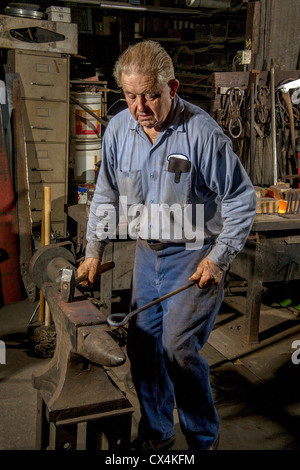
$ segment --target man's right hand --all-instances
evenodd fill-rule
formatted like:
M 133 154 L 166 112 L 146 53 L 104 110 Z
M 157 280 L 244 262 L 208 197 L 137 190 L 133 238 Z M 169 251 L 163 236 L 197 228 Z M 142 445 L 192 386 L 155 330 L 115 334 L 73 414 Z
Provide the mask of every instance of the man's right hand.
M 88 278 L 87 280 L 89 287 L 92 287 L 95 282 L 101 262 L 98 258 L 86 258 L 84 262 L 78 267 L 77 271 L 79 276 L 84 272 L 88 272 Z

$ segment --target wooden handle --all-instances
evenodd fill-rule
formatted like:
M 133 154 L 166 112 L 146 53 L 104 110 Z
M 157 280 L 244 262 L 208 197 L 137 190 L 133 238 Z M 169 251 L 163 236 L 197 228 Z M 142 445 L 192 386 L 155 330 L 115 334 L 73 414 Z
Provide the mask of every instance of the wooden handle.
M 88 276 L 88 271 L 84 271 L 84 272 L 79 275 L 81 276 L 78 276 L 75 280 L 75 285 L 77 285 L 81 282 L 85 280 L 87 280 Z
M 45 217 L 44 221 L 45 241 L 45 245 L 47 245 L 51 243 L 51 187 L 45 187 L 44 190 L 44 207 Z
M 99 270 L 98 268 L 97 274 L 99 275 L 113 268 L 114 268 L 115 264 L 113 261 L 109 261 L 100 265 Z M 88 271 L 84 271 L 76 278 L 75 283 L 77 285 L 81 282 L 87 280 L 88 276 Z
M 45 187 L 44 188 L 44 227 L 45 241 L 45 245 L 49 245 L 51 242 L 51 187 L 47 186 Z M 51 315 L 48 303 L 46 301 L 45 308 L 45 326 L 50 326 L 51 320 Z
M 115 264 L 113 261 L 108 261 L 100 265 L 98 272 L 98 274 L 101 274 L 113 268 L 114 268 Z

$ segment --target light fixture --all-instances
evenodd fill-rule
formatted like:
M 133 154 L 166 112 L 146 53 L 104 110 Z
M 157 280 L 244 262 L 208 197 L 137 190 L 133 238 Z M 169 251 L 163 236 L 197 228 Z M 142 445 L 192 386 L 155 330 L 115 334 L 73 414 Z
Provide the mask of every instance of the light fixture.
M 108 9 L 121 10 L 142 12 L 161 13 L 188 15 L 203 15 L 203 11 L 202 14 L 199 9 L 183 8 L 161 7 L 150 6 L 144 5 L 139 5 L 127 3 L 117 2 L 103 2 L 100 0 L 73 0 L 72 4 L 73 3 L 77 3 L 89 5 L 94 5 L 99 7 L 102 9 Z

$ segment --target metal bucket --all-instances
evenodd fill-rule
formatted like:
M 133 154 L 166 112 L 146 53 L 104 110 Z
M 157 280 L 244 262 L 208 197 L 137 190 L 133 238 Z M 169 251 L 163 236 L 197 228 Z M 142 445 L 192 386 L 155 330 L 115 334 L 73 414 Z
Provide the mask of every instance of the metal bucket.
M 101 127 L 100 122 L 85 109 L 78 104 L 71 101 L 70 99 L 70 137 L 74 139 L 98 139 L 101 135 Z M 78 92 L 73 92 L 70 96 L 75 98 L 78 103 L 82 103 L 84 107 L 89 109 L 93 114 L 100 118 L 101 118 L 102 93 L 94 93 L 86 92 L 82 93 Z

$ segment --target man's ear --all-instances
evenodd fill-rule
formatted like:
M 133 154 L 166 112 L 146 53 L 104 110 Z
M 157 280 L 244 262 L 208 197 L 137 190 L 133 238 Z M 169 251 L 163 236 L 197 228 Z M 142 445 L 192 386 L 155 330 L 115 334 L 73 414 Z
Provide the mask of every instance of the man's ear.
M 174 98 L 178 89 L 179 85 L 179 81 L 176 79 L 171 79 L 168 84 L 170 88 L 170 95 L 172 99 Z

